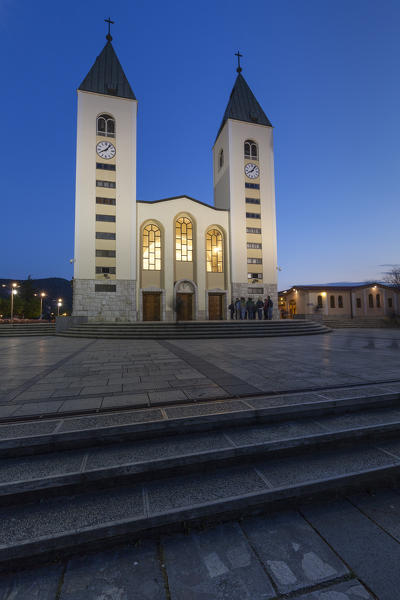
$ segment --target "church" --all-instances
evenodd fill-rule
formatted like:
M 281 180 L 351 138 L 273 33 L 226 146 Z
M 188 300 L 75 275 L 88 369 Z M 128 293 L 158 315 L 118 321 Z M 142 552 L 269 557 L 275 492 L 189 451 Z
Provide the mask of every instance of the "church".
M 136 142 L 138 101 L 119 61 L 108 32 L 107 42 L 78 89 L 74 268 L 73 291 L 73 315 L 89 321 L 154 321 L 227 319 L 229 302 L 237 297 L 256 299 L 271 296 L 277 314 L 277 262 L 273 138 L 272 125 L 243 77 L 238 53 L 237 76 L 212 148 L 213 164 L 214 206 L 186 196 L 141 201 L 136 199 Z

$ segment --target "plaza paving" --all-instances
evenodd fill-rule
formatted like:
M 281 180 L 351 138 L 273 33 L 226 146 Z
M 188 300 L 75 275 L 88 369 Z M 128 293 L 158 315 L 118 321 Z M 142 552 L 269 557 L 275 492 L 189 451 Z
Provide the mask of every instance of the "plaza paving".
M 323 335 L 294 337 L 247 339 L 156 341 L 70 339 L 54 337 L 4 338 L 0 340 L 0 420 L 26 416 L 135 407 L 139 408 L 261 394 L 271 394 L 399 380 L 400 330 L 364 330 L 338 330 Z

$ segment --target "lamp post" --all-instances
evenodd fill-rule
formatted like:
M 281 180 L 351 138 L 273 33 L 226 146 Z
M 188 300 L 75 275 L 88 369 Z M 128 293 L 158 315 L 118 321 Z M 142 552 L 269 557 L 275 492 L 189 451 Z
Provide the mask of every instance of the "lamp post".
M 43 312 L 42 308 L 43 306 L 43 300 L 46 295 L 44 292 L 41 292 L 40 295 L 40 320 L 42 320 L 42 316 Z
M 17 293 L 17 288 L 16 290 L 17 284 L 18 283 L 12 283 L 11 294 L 11 323 L 13 322 L 13 318 L 14 302 L 14 295 L 18 294 Z
M 59 316 L 60 310 L 61 305 L 62 307 L 62 300 L 63 299 L 59 298 L 57 304 L 58 312 L 57 316 Z

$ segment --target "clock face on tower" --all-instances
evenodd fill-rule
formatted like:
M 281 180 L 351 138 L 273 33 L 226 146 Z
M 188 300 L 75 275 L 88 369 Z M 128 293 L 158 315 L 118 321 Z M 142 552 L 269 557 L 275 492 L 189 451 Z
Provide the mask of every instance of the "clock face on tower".
M 245 166 L 245 173 L 247 177 L 251 179 L 255 179 L 259 177 L 260 171 L 258 166 L 253 163 L 247 163 Z
M 116 150 L 113 144 L 109 142 L 105 141 L 101 141 L 97 143 L 96 149 L 97 153 L 101 158 L 106 159 L 110 159 L 114 157 L 116 153 Z

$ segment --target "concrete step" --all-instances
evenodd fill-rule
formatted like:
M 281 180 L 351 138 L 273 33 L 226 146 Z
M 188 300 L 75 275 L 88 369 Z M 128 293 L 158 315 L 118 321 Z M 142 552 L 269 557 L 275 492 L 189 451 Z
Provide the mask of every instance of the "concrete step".
M 63 336 L 97 338 L 106 338 L 117 339 L 121 338 L 132 339 L 191 339 L 214 338 L 245 337 L 262 337 L 296 335 L 308 335 L 326 333 L 331 330 L 319 323 L 305 321 L 301 322 L 266 321 L 240 322 L 231 321 L 227 322 L 216 322 L 155 323 L 90 323 L 72 327 L 58 334 Z
M 18 336 L 32 336 L 51 335 L 55 335 L 55 325 L 46 323 L 32 323 L 28 324 L 0 324 L 0 336 L 5 336 L 9 337 Z
M 180 527 L 182 522 L 197 522 L 229 519 L 283 506 L 311 496 L 332 495 L 400 478 L 400 395 L 393 384 L 388 389 L 371 386 L 328 392 L 326 400 L 306 394 L 214 402 L 205 404 L 118 413 L 0 425 L 0 569 L 4 570 L 85 550 L 113 544 L 127 538 L 133 539 Z

